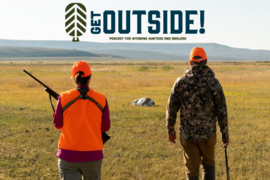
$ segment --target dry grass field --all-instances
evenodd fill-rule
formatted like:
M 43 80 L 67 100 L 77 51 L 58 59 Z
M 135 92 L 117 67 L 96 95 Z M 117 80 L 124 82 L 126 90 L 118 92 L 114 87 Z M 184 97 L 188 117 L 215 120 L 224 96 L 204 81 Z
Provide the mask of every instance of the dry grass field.
M 113 138 L 104 145 L 104 157 L 102 169 L 102 180 L 168 180 L 185 179 L 185 172 L 181 148 L 178 135 L 176 144 L 170 143 L 167 138 L 165 115 L 167 101 L 173 84 L 177 77 L 183 74 L 188 66 L 188 62 L 141 62 L 131 62 L 89 61 L 93 74 L 90 86 L 93 89 L 106 95 L 110 107 L 112 126 L 108 134 Z M 52 114 L 48 96 L 43 87 L 28 76 L 21 70 L 26 69 L 58 93 L 74 88 L 74 84 L 70 81 L 71 68 L 74 61 L 65 62 L 43 61 L 42 63 L 18 62 L 11 63 L 7 61 L 0 64 L 0 179 L 20 179 L 24 180 L 59 179 L 56 153 L 60 131 L 54 128 Z M 265 180 L 270 179 L 270 99 L 270 63 L 264 62 L 238 62 L 211 62 L 207 64 L 213 69 L 221 83 L 226 96 L 229 120 L 230 145 L 228 151 L 230 174 L 232 180 Z M 218 141 L 216 147 L 216 180 L 226 180 L 226 170 L 224 154 L 219 131 L 218 132 Z M 157 106 L 153 107 L 135 107 L 127 103 L 142 97 L 153 98 Z M 175 128 L 179 129 L 179 117 Z

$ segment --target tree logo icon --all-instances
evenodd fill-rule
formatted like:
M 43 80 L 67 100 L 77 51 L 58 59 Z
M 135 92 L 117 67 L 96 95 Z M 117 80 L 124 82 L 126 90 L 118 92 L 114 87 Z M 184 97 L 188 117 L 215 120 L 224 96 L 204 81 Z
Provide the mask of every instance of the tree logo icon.
M 72 3 L 68 5 L 65 10 L 65 18 L 66 22 L 65 23 L 66 31 L 69 35 L 73 37 L 73 42 L 79 42 L 79 38 L 78 37 L 83 35 L 84 32 L 85 34 L 86 28 L 86 9 L 84 5 L 80 3 Z

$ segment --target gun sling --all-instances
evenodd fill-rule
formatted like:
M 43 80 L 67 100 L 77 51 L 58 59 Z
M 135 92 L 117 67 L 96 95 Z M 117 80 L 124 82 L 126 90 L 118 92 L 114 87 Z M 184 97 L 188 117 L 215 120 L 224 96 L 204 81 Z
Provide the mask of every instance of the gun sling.
M 86 99 L 90 100 L 90 101 L 95 103 L 101 111 L 102 113 L 103 111 L 103 107 L 97 102 L 92 98 L 91 97 L 87 95 L 88 90 L 88 88 L 86 92 L 86 89 L 82 89 L 78 88 L 77 90 L 82 94 L 76 98 L 77 99 L 72 100 L 66 105 L 63 107 L 63 112 L 69 107 L 77 100 L 82 99 Z

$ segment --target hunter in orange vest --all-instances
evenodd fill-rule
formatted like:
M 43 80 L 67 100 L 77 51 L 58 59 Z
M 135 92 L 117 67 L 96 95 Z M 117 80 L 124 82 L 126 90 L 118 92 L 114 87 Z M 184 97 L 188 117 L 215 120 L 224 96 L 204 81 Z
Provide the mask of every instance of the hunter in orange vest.
M 87 99 L 78 99 L 64 111 L 63 116 L 64 124 L 61 135 L 59 141 L 59 148 L 64 149 L 79 151 L 94 151 L 103 149 L 103 144 L 101 136 L 102 112 L 96 104 Z M 63 110 L 67 106 L 69 102 L 79 97 L 82 94 L 76 89 L 74 90 L 68 91 L 61 94 L 61 103 Z M 90 89 L 86 94 L 93 99 L 102 106 L 103 110 L 104 109 L 106 102 L 105 96 Z
M 76 89 L 64 92 L 59 97 L 54 118 L 54 124 L 57 129 L 62 129 L 58 145 L 59 149 L 57 155 L 59 159 L 58 163 L 61 179 L 70 180 L 82 179 L 80 178 L 84 175 L 84 179 L 88 179 L 94 175 L 100 179 L 101 173 L 101 168 L 103 156 L 103 143 L 101 133 L 109 130 L 110 126 L 110 121 L 108 104 L 105 96 L 89 88 L 92 73 L 89 64 L 86 62 L 79 61 L 74 64 L 72 68 L 72 78 L 77 85 Z

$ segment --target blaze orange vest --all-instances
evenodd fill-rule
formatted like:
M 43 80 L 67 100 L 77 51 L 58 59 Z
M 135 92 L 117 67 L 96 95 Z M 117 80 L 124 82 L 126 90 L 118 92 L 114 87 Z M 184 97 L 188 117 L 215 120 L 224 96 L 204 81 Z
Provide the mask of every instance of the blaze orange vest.
M 106 99 L 104 95 L 101 94 L 90 89 L 87 93 L 89 99 L 78 99 L 81 97 L 81 93 L 76 89 L 61 93 L 61 105 L 63 109 L 63 126 L 58 145 L 59 148 L 63 149 L 79 151 L 94 151 L 103 149 L 103 143 L 101 135 L 102 113 L 101 109 L 105 107 L 106 103 Z

